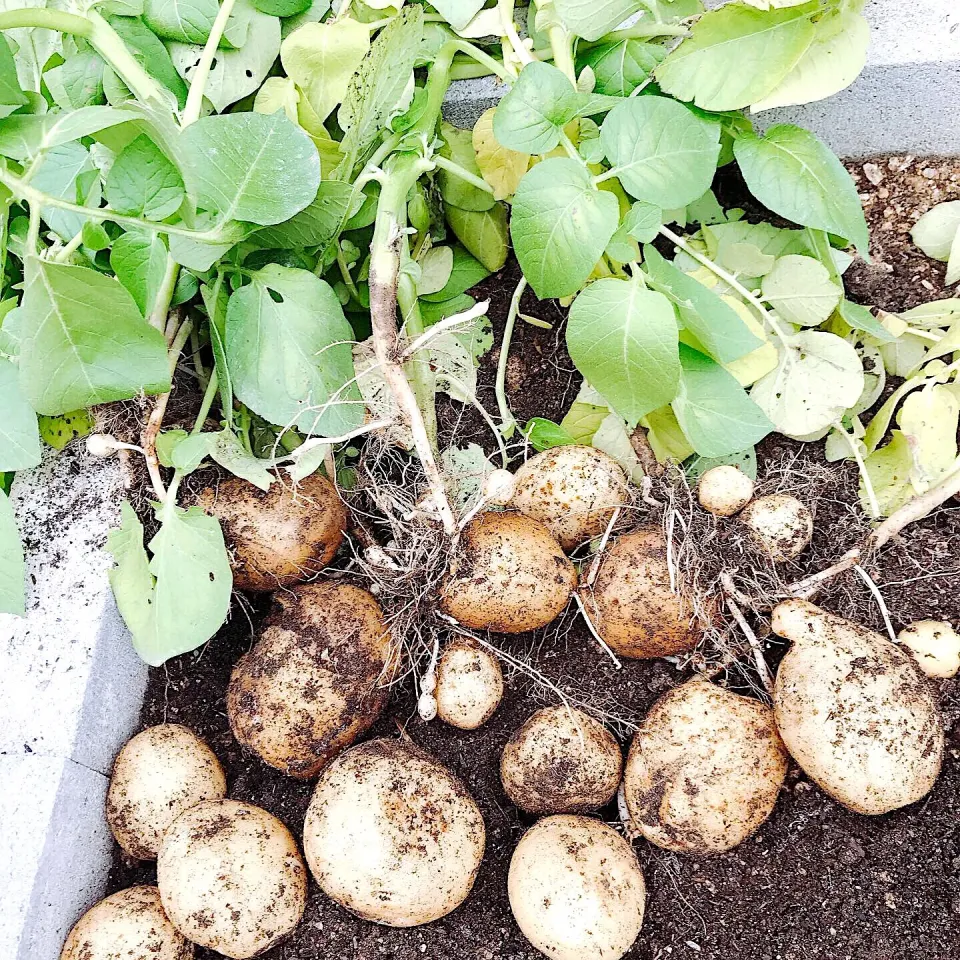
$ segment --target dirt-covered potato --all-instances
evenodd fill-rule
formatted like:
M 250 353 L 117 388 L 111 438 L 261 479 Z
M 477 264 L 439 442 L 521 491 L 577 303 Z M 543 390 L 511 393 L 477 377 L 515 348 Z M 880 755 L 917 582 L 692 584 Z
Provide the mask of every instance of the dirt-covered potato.
M 428 754 L 408 742 L 380 739 L 361 744 L 342 754 L 326 768 L 318 782 L 304 824 L 304 850 L 312 874 L 323 891 L 339 904 L 363 919 L 391 926 L 406 927 L 428 923 L 450 913 L 465 900 L 472 888 L 485 848 L 485 826 L 480 810 L 460 780 Z
M 773 609 L 772 630 L 793 643 L 778 669 L 774 694 L 775 717 L 786 747 L 803 770 L 826 792 L 851 809 L 864 814 L 883 814 L 919 800 L 932 788 L 940 770 L 945 745 L 939 706 L 930 686 L 908 654 L 882 636 L 801 600 L 788 600 Z
M 589 817 L 560 815 L 543 818 L 525 833 L 513 854 L 508 875 L 508 898 L 518 926 L 533 946 L 551 960 L 618 960 L 631 948 L 641 930 L 645 906 L 645 886 L 642 870 L 629 843 L 611 827 Z
M 387 700 L 396 649 L 376 600 L 364 589 L 344 583 L 324 582 L 300 586 L 276 596 L 277 608 L 268 616 L 256 645 L 236 663 L 227 692 L 227 713 L 235 739 L 270 765 L 289 775 L 305 779 L 316 776 L 325 763 L 368 729 L 377 718 Z
M 293 487 L 288 483 L 274 482 L 266 492 L 240 478 L 230 477 L 202 490 L 190 501 L 221 521 L 226 542 L 230 549 L 235 588 L 240 590 L 271 592 L 280 587 L 297 584 L 317 575 L 332 559 L 341 543 L 347 522 L 346 508 L 333 484 L 320 474 L 314 474 Z
M 519 511 L 544 523 L 564 549 L 569 551 L 588 540 L 603 534 L 616 507 L 629 503 L 629 490 L 623 469 L 607 454 L 590 446 L 566 445 L 548 449 L 535 455 L 516 471 L 512 505 Z
M 729 692 L 702 678 L 694 678 L 659 699 L 644 719 L 631 745 L 624 774 L 624 794 L 631 822 L 647 839 L 661 847 L 681 853 L 709 854 L 727 851 L 749 837 L 770 816 L 787 771 L 787 753 L 774 722 L 773 709 L 755 700 Z
M 502 671 L 498 660 L 491 652 L 466 638 L 456 638 L 447 643 L 437 665 L 435 695 L 438 716 L 446 723 L 464 730 L 473 730 L 487 722 L 496 710 L 502 698 L 504 687 Z
M 609 646 L 620 656 L 634 658 L 655 658 L 692 650 L 703 636 L 703 629 L 695 618 L 689 604 L 671 590 L 665 538 L 661 528 L 652 525 L 642 527 L 615 540 L 605 551 L 593 587 L 581 589 L 584 606 L 595 628 Z
M 505 792 L 511 801 L 526 812 L 537 814 L 584 813 L 599 809 L 614 797 L 620 782 L 623 763 L 620 747 L 610 732 L 594 718 L 579 710 L 562 705 L 541 709 L 528 718 L 504 746 L 501 762 L 501 778 Z
M 776 494 L 757 498 L 748 504 L 740 515 L 741 522 L 746 526 L 754 542 L 776 562 L 785 562 L 798 556 L 810 542 L 813 530 L 813 518 L 808 508 L 800 501 L 790 495 Z
M 734 465 L 719 465 L 704 472 L 699 481 L 697 488 L 698 501 L 705 509 L 717 516 L 728 517 L 735 515 L 747 505 L 753 496 L 754 481 Z
M 535 519 L 513 512 L 488 512 L 478 516 L 466 526 L 441 591 L 441 610 L 467 627 L 505 633 L 520 633 L 540 628 L 552 622 L 566 606 L 577 582 L 576 570 L 546 526 Z
M 923 620 L 912 623 L 898 633 L 898 640 L 902 646 L 908 650 L 922 670 L 927 676 L 938 679 L 948 679 L 954 677 L 960 670 L 960 636 L 947 621 Z
M 157 860 L 157 878 L 163 908 L 177 929 L 191 941 L 237 960 L 254 957 L 285 938 L 298 924 L 306 903 L 306 870 L 294 839 L 283 823 L 258 806 L 227 799 L 203 802 L 183 813 L 166 832 Z
M 153 886 L 136 886 L 118 892 L 97 903 L 84 914 L 71 930 L 61 951 L 60 960 L 193 960 L 195 947 L 174 926 L 165 914 L 158 889 Z
M 114 837 L 127 854 L 134 858 L 147 860 L 156 858 L 165 831 L 181 813 L 203 800 L 222 799 L 226 794 L 225 776 L 220 763 L 207 744 L 186 727 L 175 724 L 162 724 L 146 729 L 129 740 L 116 757 L 107 796 L 106 818 Z

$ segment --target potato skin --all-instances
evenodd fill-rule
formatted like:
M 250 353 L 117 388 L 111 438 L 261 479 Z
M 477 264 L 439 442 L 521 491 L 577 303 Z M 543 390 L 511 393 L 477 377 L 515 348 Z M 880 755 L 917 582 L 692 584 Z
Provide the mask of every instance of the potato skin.
M 702 678 L 694 678 L 660 698 L 645 717 L 632 742 L 624 774 L 624 794 L 631 821 L 647 839 L 660 847 L 682 853 L 705 855 L 727 851 L 751 836 L 772 812 L 787 771 L 788 756 L 774 722 L 773 709 L 760 702 L 722 689 Z
M 781 663 L 775 681 L 774 704 L 777 724 L 788 750 L 807 775 L 836 800 L 856 812 L 871 815 L 882 814 L 915 802 L 930 791 L 939 773 L 945 744 L 939 706 L 930 684 L 908 654 L 882 636 L 801 600 L 788 600 L 773 609 L 772 630 L 793 642 Z
M 501 779 L 506 794 L 514 804 L 530 814 L 584 813 L 599 809 L 613 798 L 620 783 L 623 761 L 619 743 L 599 721 L 579 710 L 558 705 L 541 709 L 528 718 L 505 745 L 501 761 Z
M 60 960 L 139 960 L 144 957 L 153 960 L 193 960 L 195 948 L 174 926 L 164 913 L 158 888 L 151 886 L 135 886 L 117 892 L 94 905 L 80 918 L 68 934 L 60 955 Z
M 396 649 L 376 600 L 364 589 L 343 583 L 327 582 L 303 585 L 276 596 L 277 608 L 269 615 L 256 645 L 235 664 L 227 693 L 227 712 L 234 738 L 268 764 L 290 776 L 309 780 L 335 755 L 353 742 L 375 722 L 388 698 L 387 685 L 392 678 Z
M 330 764 L 321 776 L 308 809 L 304 829 L 304 848 L 310 870 L 322 890 L 340 905 L 361 918 L 388 926 L 407 927 L 431 922 L 451 912 L 465 900 L 473 886 L 485 849 L 485 827 L 481 812 L 461 781 L 431 756 L 408 742 L 378 739 L 351 748 Z
M 347 522 L 347 509 L 332 483 L 320 474 L 314 474 L 299 483 L 294 491 L 287 483 L 274 482 L 266 492 L 240 478 L 230 477 L 220 480 L 216 487 L 208 487 L 199 492 L 192 502 L 221 521 L 226 542 L 231 551 L 231 561 L 236 589 L 257 592 L 268 592 L 303 582 L 321 572 L 334 556 L 342 541 Z
M 106 818 L 114 837 L 129 856 L 144 860 L 155 859 L 166 830 L 181 813 L 203 800 L 222 799 L 226 794 L 226 782 L 224 772 L 217 758 L 207 744 L 187 727 L 176 724 L 161 724 L 146 729 L 127 742 L 116 758 L 107 795 Z
M 166 833 L 157 861 L 157 880 L 164 909 L 178 930 L 194 942 L 236 960 L 254 957 L 284 939 L 298 924 L 306 904 L 306 869 L 291 833 L 278 819 L 257 806 L 232 800 L 205 801 L 182 814 Z
M 813 517 L 806 505 L 790 495 L 775 494 L 757 498 L 746 505 L 739 518 L 747 528 L 754 542 L 776 562 L 785 562 L 796 558 L 810 542 L 813 530 Z
M 569 551 L 588 540 L 603 534 L 616 507 L 629 502 L 629 490 L 623 469 L 608 455 L 590 446 L 566 445 L 548 449 L 533 456 L 516 471 L 512 504 L 518 511 L 545 524 L 564 550 Z
M 611 827 L 589 817 L 560 815 L 541 819 L 523 835 L 512 857 L 508 877 L 508 893 L 512 912 L 523 934 L 537 950 L 553 960 L 618 960 L 633 946 L 642 926 L 645 907 L 645 885 L 642 871 L 630 844 Z
M 597 631 L 618 655 L 630 658 L 657 658 L 692 650 L 703 636 L 703 631 L 679 596 L 671 592 L 664 534 L 658 526 L 648 525 L 619 537 L 605 551 L 593 587 L 582 589 L 584 605 Z
M 504 688 L 502 670 L 496 657 L 489 651 L 465 638 L 455 638 L 446 644 L 436 670 L 437 683 L 435 692 L 438 716 L 445 722 L 460 729 L 473 730 L 487 722 L 500 704 Z
M 717 516 L 728 517 L 735 515 L 747 505 L 753 496 L 754 481 L 736 466 L 730 465 L 719 465 L 704 472 L 699 481 L 697 488 L 698 500 L 705 509 Z
M 566 606 L 577 582 L 576 570 L 544 524 L 517 512 L 486 512 L 473 519 L 462 532 L 459 546 L 441 590 L 440 609 L 466 627 L 504 633 L 521 633 L 541 628 L 554 620 Z

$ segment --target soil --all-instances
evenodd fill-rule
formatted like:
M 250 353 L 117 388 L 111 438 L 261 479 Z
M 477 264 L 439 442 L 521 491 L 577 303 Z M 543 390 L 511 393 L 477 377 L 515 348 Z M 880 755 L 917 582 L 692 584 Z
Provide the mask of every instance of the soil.
M 824 795 L 794 765 L 772 815 L 753 838 L 725 855 L 702 859 L 669 854 L 641 840 L 634 845 L 648 881 L 647 914 L 641 934 L 628 959 L 693 958 L 719 960 L 957 960 L 960 950 L 960 682 L 948 681 L 939 684 L 947 737 L 945 767 L 931 795 L 910 808 L 873 819 L 851 813 Z M 512 673 L 501 707 L 482 729 L 470 733 L 418 719 L 412 690 L 399 688 L 370 735 L 396 738 L 400 729 L 463 778 L 484 813 L 488 850 L 471 896 L 455 913 L 426 927 L 398 930 L 360 921 L 331 902 L 312 883 L 305 918 L 289 940 L 264 954 L 267 960 L 415 960 L 535 960 L 540 957 L 518 932 L 506 897 L 506 880 L 511 852 L 532 818 L 521 814 L 505 797 L 498 775 L 501 751 L 508 738 L 534 710 L 550 701 L 529 680 Z M 269 600 L 234 605 L 233 619 L 207 647 L 153 670 L 142 717 L 143 726 L 166 721 L 187 724 L 207 739 L 227 771 L 229 796 L 265 806 L 299 835 L 312 785 L 285 777 L 241 751 L 228 730 L 224 695 L 233 663 L 249 649 Z M 893 311 L 944 295 L 943 270 L 910 246 L 906 230 L 930 204 L 960 196 L 960 166 L 937 161 L 885 158 L 854 166 L 872 227 L 874 264 L 856 263 L 847 275 L 849 297 Z M 503 647 L 524 657 L 571 696 L 591 701 L 628 744 L 630 729 L 658 697 L 690 673 L 671 661 L 626 661 L 618 672 L 575 617 L 569 615 L 540 634 L 507 638 Z M 922 617 L 960 621 L 960 506 L 954 501 L 889 544 L 867 568 L 885 598 L 895 628 Z M 553 331 L 518 322 L 508 370 L 508 396 L 519 421 L 537 415 L 559 420 L 575 394 L 580 381 L 564 349 L 558 306 L 526 297 L 523 311 L 555 324 Z M 850 521 L 857 483 L 855 467 L 833 468 L 817 500 L 816 538 L 812 549 L 791 572 L 799 575 L 853 545 L 859 529 Z M 830 586 L 817 602 L 883 630 L 879 608 L 858 576 L 849 573 Z M 793 459 L 795 473 L 823 463 L 821 446 L 771 438 L 759 450 L 761 477 Z M 491 300 L 490 316 L 499 335 L 518 273 L 512 263 L 477 292 Z M 110 890 L 154 879 L 153 867 L 116 853 Z M 448 432 L 456 422 L 458 442 L 483 435 L 481 418 L 451 403 L 439 412 Z M 481 371 L 480 400 L 495 410 L 492 384 L 497 355 L 493 350 Z M 730 671 L 725 681 L 742 687 L 746 676 Z M 613 805 L 600 813 L 609 823 L 618 820 Z M 770 646 L 773 661 L 782 650 L 773 637 Z M 215 956 L 198 949 L 200 960 Z

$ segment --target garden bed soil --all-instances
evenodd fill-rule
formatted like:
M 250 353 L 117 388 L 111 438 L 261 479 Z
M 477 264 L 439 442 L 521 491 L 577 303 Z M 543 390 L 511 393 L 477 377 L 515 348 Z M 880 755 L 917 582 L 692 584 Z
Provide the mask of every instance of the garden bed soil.
M 773 814 L 754 837 L 725 855 L 700 859 L 669 854 L 642 840 L 635 844 L 648 884 L 647 914 L 640 937 L 627 956 L 636 960 L 691 958 L 718 960 L 956 960 L 960 955 L 960 682 L 940 684 L 947 734 L 945 769 L 930 796 L 914 806 L 882 817 L 860 817 L 831 801 L 793 766 Z M 534 960 L 539 957 L 514 924 L 505 891 L 511 851 L 531 821 L 505 798 L 498 776 L 501 749 L 512 732 L 546 700 L 538 687 L 519 674 L 509 675 L 502 705 L 489 723 L 473 733 L 418 719 L 412 690 L 399 688 L 371 735 L 398 736 L 401 730 L 462 777 L 482 809 L 487 828 L 487 851 L 473 893 L 456 912 L 428 926 L 398 931 L 353 918 L 311 885 L 305 918 L 289 940 L 265 953 L 266 960 L 415 960 Z M 259 804 L 275 814 L 299 836 L 313 785 L 286 778 L 240 750 L 229 731 L 224 696 L 233 664 L 249 647 L 268 602 L 235 604 L 232 620 L 208 646 L 151 671 L 142 724 L 184 722 L 208 740 L 226 768 L 230 796 Z M 943 270 L 910 246 L 907 231 L 919 215 L 935 202 L 960 196 L 960 165 L 889 157 L 854 166 L 872 230 L 874 263 L 855 263 L 847 277 L 850 298 L 896 311 L 944 295 Z M 506 639 L 505 648 L 522 655 L 558 686 L 609 714 L 637 722 L 657 697 L 678 684 L 686 674 L 667 661 L 627 661 L 619 672 L 595 644 L 580 620 L 571 615 L 539 634 Z M 895 627 L 925 617 L 960 621 L 960 506 L 955 501 L 889 544 L 868 569 L 885 596 Z M 563 347 L 561 325 L 549 331 L 520 322 L 508 364 L 507 391 L 519 421 L 537 415 L 559 420 L 575 395 L 580 381 Z M 840 464 L 819 502 L 814 554 L 837 556 L 852 544 L 851 505 L 856 502 L 857 470 Z M 863 583 L 851 573 L 830 586 L 818 601 L 882 630 L 880 612 Z M 770 438 L 760 448 L 760 472 L 789 458 L 801 472 L 805 463 L 822 465 L 822 447 Z M 498 338 L 518 273 L 514 264 L 482 284 Z M 462 442 L 484 436 L 481 419 L 451 403 L 440 411 L 443 424 Z M 153 865 L 133 862 L 117 851 L 109 889 L 155 880 Z M 492 388 L 496 349 L 483 361 L 480 400 L 495 410 Z M 551 323 L 563 319 L 558 306 L 528 297 L 523 309 Z M 601 815 L 613 823 L 617 812 L 610 806 Z M 216 955 L 198 949 L 200 960 Z

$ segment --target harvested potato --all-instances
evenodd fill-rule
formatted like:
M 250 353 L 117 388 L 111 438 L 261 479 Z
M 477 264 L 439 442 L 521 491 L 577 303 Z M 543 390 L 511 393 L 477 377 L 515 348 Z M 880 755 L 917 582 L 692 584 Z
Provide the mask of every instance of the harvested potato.
M 727 851 L 751 836 L 772 812 L 787 771 L 787 753 L 774 722 L 773 710 L 761 702 L 729 692 L 702 678 L 692 679 L 659 699 L 644 719 L 631 745 L 624 775 L 624 794 L 631 822 L 647 839 L 661 847 L 681 853 L 709 854 Z
M 186 727 L 176 724 L 161 724 L 149 728 L 134 736 L 121 750 L 115 761 L 107 796 L 106 818 L 114 837 L 129 856 L 143 860 L 155 859 L 166 830 L 181 813 L 203 800 L 222 799 L 226 794 L 226 779 L 220 763 L 207 744 Z
M 438 715 L 444 722 L 464 730 L 474 730 L 489 720 L 501 701 L 504 687 L 502 671 L 498 660 L 491 652 L 465 638 L 457 638 L 447 643 L 437 667 L 435 695 Z
M 699 503 L 707 510 L 717 516 L 730 517 L 742 510 L 751 500 L 754 490 L 754 481 L 734 465 L 719 465 L 704 472 L 699 481 L 697 488 Z
M 533 946 L 552 960 L 618 960 L 631 948 L 641 930 L 645 906 L 645 885 L 642 871 L 630 844 L 612 828 L 589 817 L 560 815 L 543 818 L 523 835 L 511 859 L 508 878 L 509 901 L 518 926 Z
M 941 767 L 944 739 L 939 708 L 930 686 L 908 654 L 882 636 L 801 600 L 788 600 L 773 609 L 772 630 L 793 642 L 779 667 L 774 690 L 775 717 L 785 745 L 802 769 L 826 792 L 851 809 L 864 814 L 882 814 L 919 800 L 932 788 Z
M 512 505 L 522 513 L 544 523 L 564 549 L 569 551 L 588 540 L 603 534 L 616 507 L 629 503 L 629 489 L 623 468 L 607 454 L 590 446 L 578 445 L 565 445 L 548 449 L 533 456 L 516 471 Z
M 488 512 L 478 516 L 466 526 L 441 591 L 441 609 L 467 627 L 505 633 L 520 633 L 540 628 L 553 621 L 566 606 L 577 582 L 576 570 L 546 526 L 539 521 L 515 512 Z
M 472 888 L 485 848 L 485 828 L 481 812 L 461 781 L 435 759 L 408 742 L 379 739 L 356 746 L 333 761 L 319 778 L 304 824 L 304 849 L 310 869 L 321 889 L 336 902 L 363 919 L 391 926 L 406 927 L 428 923 L 448 914 L 463 902 Z
M 593 587 L 581 590 L 585 608 L 595 628 L 609 646 L 619 655 L 632 658 L 655 658 L 692 650 L 703 636 L 703 629 L 681 597 L 671 591 L 665 537 L 660 528 L 652 525 L 642 527 L 617 539 L 605 550 Z
M 318 574 L 331 560 L 342 542 L 347 520 L 347 510 L 334 485 L 320 474 L 313 474 L 292 488 L 287 484 L 275 481 L 267 492 L 240 478 L 230 477 L 199 492 L 192 502 L 221 521 L 226 541 L 231 551 L 235 587 L 240 590 L 270 592 L 300 583 Z
M 538 814 L 583 813 L 599 809 L 614 797 L 620 782 L 623 763 L 620 747 L 610 732 L 594 718 L 579 710 L 562 705 L 540 709 L 527 719 L 505 745 L 501 761 L 501 778 L 505 792 L 512 802 L 526 812 Z
M 229 799 L 203 802 L 183 813 L 166 832 L 157 860 L 157 879 L 164 910 L 177 929 L 192 941 L 236 960 L 244 960 L 262 953 L 291 933 L 301 918 L 306 903 L 306 871 L 295 841 L 287 828 L 276 818 L 257 806 Z
M 898 633 L 899 643 L 908 650 L 926 675 L 933 678 L 946 679 L 954 677 L 960 670 L 960 636 L 947 621 L 923 620 L 912 623 Z
M 174 926 L 164 912 L 158 888 L 151 886 L 135 886 L 118 892 L 97 903 L 84 914 L 71 930 L 61 951 L 60 960 L 161 960 L 193 960 L 195 947 Z
M 808 508 L 793 496 L 777 494 L 757 498 L 747 505 L 739 518 L 749 531 L 754 542 L 776 562 L 785 562 L 798 556 L 810 542 L 813 530 L 813 518 Z
M 233 734 L 242 745 L 285 774 L 303 779 L 314 777 L 335 754 L 347 747 L 373 724 L 386 702 L 395 663 L 395 647 L 375 598 L 363 589 L 336 581 L 303 585 L 276 596 L 277 607 L 267 619 L 256 645 L 236 663 L 227 692 L 227 712 Z

